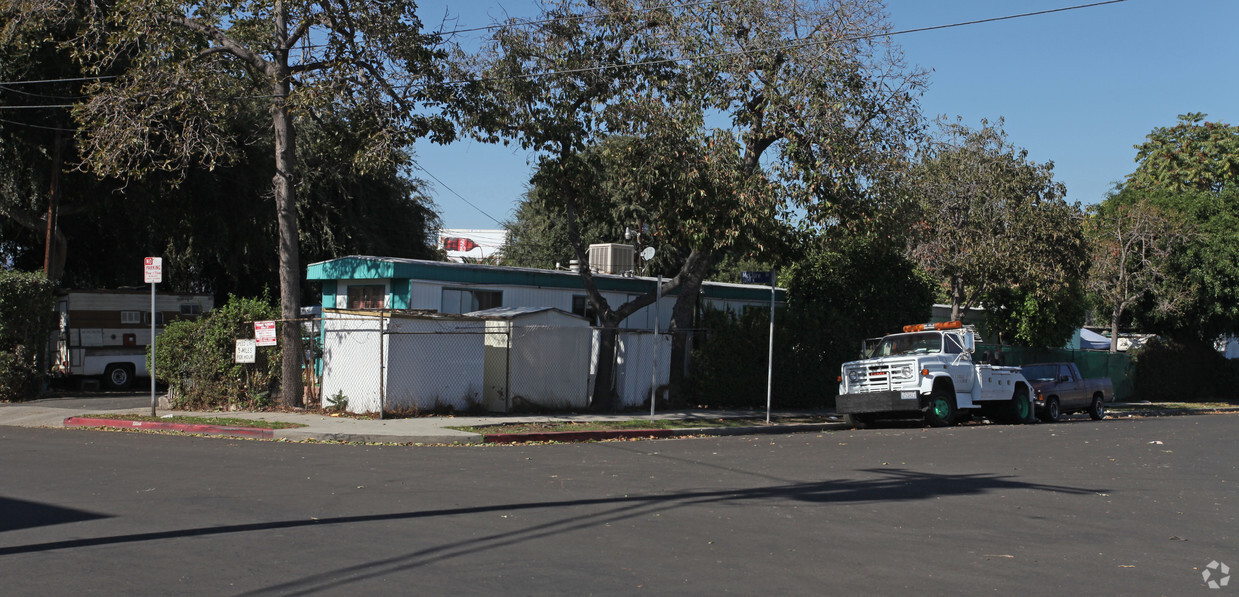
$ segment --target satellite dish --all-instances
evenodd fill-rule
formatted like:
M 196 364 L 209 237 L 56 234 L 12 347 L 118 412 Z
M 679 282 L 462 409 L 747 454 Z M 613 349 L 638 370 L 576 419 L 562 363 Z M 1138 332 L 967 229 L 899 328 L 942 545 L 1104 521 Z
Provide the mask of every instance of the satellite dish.
M 642 259 L 647 261 L 653 258 L 656 252 L 655 247 L 646 247 L 641 253 Z

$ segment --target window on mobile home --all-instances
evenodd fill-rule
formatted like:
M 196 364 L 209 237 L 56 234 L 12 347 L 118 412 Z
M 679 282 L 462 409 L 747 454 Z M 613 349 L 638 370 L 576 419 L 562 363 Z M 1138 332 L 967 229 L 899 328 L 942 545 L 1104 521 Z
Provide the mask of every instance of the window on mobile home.
M 459 314 L 488 309 L 502 306 L 502 291 L 443 288 L 442 294 L 442 306 L 440 313 Z
M 385 289 L 384 285 L 350 285 L 348 288 L 348 309 L 380 309 L 385 308 Z

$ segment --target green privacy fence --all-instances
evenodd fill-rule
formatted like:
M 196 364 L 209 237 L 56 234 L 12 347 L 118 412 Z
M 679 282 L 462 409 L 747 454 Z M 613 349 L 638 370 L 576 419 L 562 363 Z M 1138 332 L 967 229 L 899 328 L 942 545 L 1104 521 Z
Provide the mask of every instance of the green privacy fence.
M 1014 346 L 1002 346 L 990 344 L 977 344 L 976 355 L 1001 353 L 1005 365 L 1012 366 L 1045 362 L 1074 362 L 1084 378 L 1109 377 L 1112 383 L 1116 400 L 1125 401 L 1133 395 L 1132 372 L 1132 357 L 1124 353 L 1110 353 L 1105 351 L 1058 349 L 1042 349 Z

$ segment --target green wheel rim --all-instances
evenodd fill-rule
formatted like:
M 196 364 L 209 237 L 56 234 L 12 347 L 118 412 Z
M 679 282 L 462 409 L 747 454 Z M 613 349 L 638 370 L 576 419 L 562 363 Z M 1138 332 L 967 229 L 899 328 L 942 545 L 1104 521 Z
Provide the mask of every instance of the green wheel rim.
M 936 417 L 941 420 L 945 420 L 950 414 L 950 406 L 946 399 L 938 398 L 933 402 L 933 412 Z
M 1026 394 L 1021 394 L 1017 396 L 1017 412 L 1021 420 L 1029 418 L 1030 413 L 1030 406 Z

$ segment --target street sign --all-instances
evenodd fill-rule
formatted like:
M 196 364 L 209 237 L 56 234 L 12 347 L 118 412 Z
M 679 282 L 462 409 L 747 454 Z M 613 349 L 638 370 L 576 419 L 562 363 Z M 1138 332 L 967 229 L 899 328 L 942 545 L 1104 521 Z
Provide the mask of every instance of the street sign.
M 162 258 L 158 257 L 146 257 L 144 260 L 144 283 L 151 284 L 155 284 L 162 283 Z
M 275 321 L 255 321 L 254 325 L 256 346 L 277 346 Z
M 248 339 L 237 339 L 234 356 L 234 363 L 256 363 L 256 341 Z
M 743 271 L 741 274 L 741 283 L 746 284 L 755 284 L 770 285 L 772 280 L 770 271 Z

